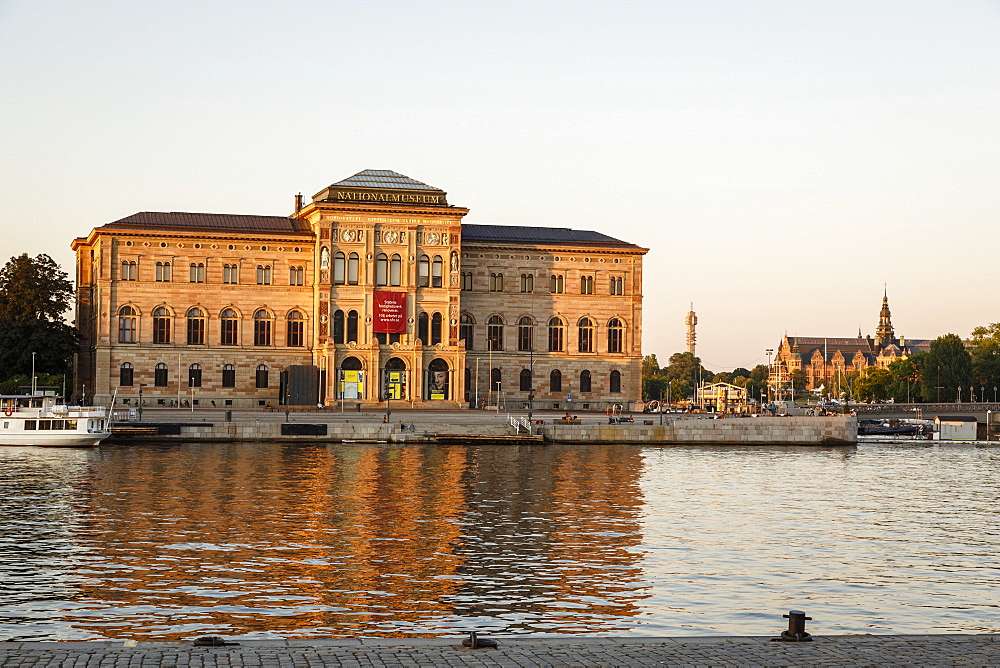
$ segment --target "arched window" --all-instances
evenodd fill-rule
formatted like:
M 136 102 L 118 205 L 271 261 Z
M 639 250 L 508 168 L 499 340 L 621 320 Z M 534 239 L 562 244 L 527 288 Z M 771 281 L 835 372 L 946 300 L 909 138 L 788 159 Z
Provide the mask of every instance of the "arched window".
M 423 345 L 428 345 L 430 342 L 429 327 L 429 315 L 425 312 L 421 312 L 418 316 L 417 322 L 418 326 L 417 331 L 417 336 L 421 341 Z
M 624 295 L 624 277 L 610 277 L 610 295 Z
M 118 312 L 118 343 L 136 343 L 137 318 L 137 311 L 132 307 L 127 305 L 120 308 Z
M 521 274 L 520 279 L 520 291 L 523 293 L 528 293 L 533 292 L 533 281 L 534 277 L 533 274 Z
M 297 310 L 292 310 L 287 314 L 286 321 L 286 346 L 293 347 L 299 347 L 304 345 L 304 320 L 301 312 Z
M 198 307 L 192 307 L 187 312 L 187 341 L 188 345 L 203 345 L 205 342 L 206 320 L 205 312 Z
M 388 285 L 388 257 L 385 253 L 381 253 L 377 256 L 376 263 L 376 286 L 383 286 Z
M 346 256 L 344 252 L 339 251 L 334 254 L 334 270 L 333 275 L 335 284 L 344 284 L 346 281 Z
M 560 370 L 556 369 L 550 372 L 550 392 L 562 392 L 562 375 Z
M 621 393 L 621 374 L 619 370 L 614 370 L 610 372 L 609 385 L 609 389 L 611 393 Z
M 239 282 L 238 277 L 238 265 L 234 264 L 224 264 L 223 269 L 223 278 L 225 284 L 236 284 Z
M 548 323 L 548 348 L 550 352 L 560 352 L 564 351 L 564 335 L 565 325 L 561 319 L 557 317 L 551 317 Z
M 588 370 L 582 370 L 580 376 L 580 392 L 591 392 L 591 372 Z
M 624 324 L 619 318 L 612 318 L 609 322 L 607 336 L 608 341 L 607 350 L 610 353 L 621 353 L 623 350 L 623 346 Z
M 160 306 L 155 309 L 152 314 L 153 318 L 153 344 L 163 344 L 170 343 L 172 326 L 172 320 L 169 311 L 164 307 Z
M 581 294 L 593 294 L 594 290 L 594 276 L 581 276 Z
M 503 281 L 504 283 L 504 275 L 501 273 L 490 273 L 490 292 L 503 292 L 504 288 Z
M 342 344 L 346 342 L 345 337 L 345 328 L 346 324 L 345 317 L 345 313 L 339 309 L 334 312 L 333 321 L 333 338 L 335 344 Z
M 171 267 L 170 262 L 157 262 L 155 269 L 155 280 L 159 282 L 169 282 L 171 279 Z
M 436 255 L 433 260 L 432 264 L 431 287 L 439 288 L 443 286 L 443 261 L 442 256 Z
M 296 286 L 300 286 L 304 285 L 304 266 L 295 266 L 293 265 L 289 267 L 289 285 Z
M 270 285 L 272 282 L 272 269 L 270 265 L 257 265 L 257 284 L 264 285 Z
M 518 322 L 518 351 L 529 351 L 533 349 L 533 330 L 534 324 L 532 320 L 529 316 L 522 316 Z
M 193 364 L 189 366 L 188 383 L 189 387 L 202 387 L 202 370 L 200 364 Z
M 473 318 L 468 314 L 462 314 L 460 317 L 460 339 L 464 339 L 467 351 L 474 349 L 474 332 L 475 324 Z
M 430 258 L 426 255 L 421 255 L 418 264 L 418 287 L 429 287 L 430 283 Z
M 532 383 L 531 372 L 529 369 L 521 369 L 519 376 L 519 389 L 523 392 L 530 392 Z
M 552 274 L 550 277 L 550 292 L 554 294 L 564 293 L 565 285 L 565 279 L 564 275 L 558 274 Z
M 272 343 L 272 317 L 265 309 L 258 309 L 254 314 L 254 346 L 270 346 Z
M 502 317 L 498 315 L 492 315 L 487 321 L 487 336 L 488 350 L 503 350 L 503 335 L 504 323 Z
M 119 386 L 132 386 L 134 377 L 134 369 L 132 364 L 128 362 L 123 362 L 120 367 L 120 371 Z
M 347 282 L 351 285 L 359 285 L 359 254 L 353 251 L 349 256 L 347 270 Z
M 190 263 L 189 282 L 196 283 L 203 283 L 205 280 L 205 265 L 202 263 Z
M 358 342 L 358 332 L 359 316 L 357 310 L 352 310 L 348 312 L 347 321 L 347 343 Z
M 393 254 L 390 261 L 389 281 L 391 286 L 401 286 L 401 256 L 398 254 Z
M 222 367 L 222 387 L 227 388 L 234 388 L 236 383 L 235 367 L 231 364 L 227 364 Z
M 154 369 L 154 386 L 159 387 L 167 387 L 168 383 L 168 366 L 164 363 L 157 363 Z
M 502 374 L 500 368 L 492 368 L 490 376 L 490 390 L 495 393 L 502 390 Z
M 133 281 L 137 279 L 137 265 L 135 261 L 124 260 L 121 264 L 121 272 L 120 276 L 121 280 L 129 280 Z
M 269 377 L 268 366 L 261 364 L 256 367 L 255 374 L 255 387 L 258 389 L 268 388 L 269 384 Z
M 585 316 L 578 321 L 578 352 L 585 353 L 594 352 L 594 322 Z
M 230 308 L 225 308 L 220 315 L 221 324 L 220 341 L 220 345 L 238 345 L 238 318 L 236 312 Z
M 431 344 L 436 345 L 442 343 L 442 337 L 443 319 L 441 313 L 435 312 L 431 319 Z
M 461 272 L 461 290 L 466 291 L 471 291 L 473 288 L 473 272 Z

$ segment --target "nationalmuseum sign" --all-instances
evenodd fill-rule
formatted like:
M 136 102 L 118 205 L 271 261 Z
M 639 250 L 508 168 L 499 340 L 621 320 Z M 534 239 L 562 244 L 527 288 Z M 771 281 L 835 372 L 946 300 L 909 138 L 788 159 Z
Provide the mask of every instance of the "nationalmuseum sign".
M 343 190 L 331 188 L 327 201 L 365 202 L 401 204 L 425 204 L 438 205 L 447 203 L 444 194 L 427 194 L 408 192 L 374 191 L 362 190 Z

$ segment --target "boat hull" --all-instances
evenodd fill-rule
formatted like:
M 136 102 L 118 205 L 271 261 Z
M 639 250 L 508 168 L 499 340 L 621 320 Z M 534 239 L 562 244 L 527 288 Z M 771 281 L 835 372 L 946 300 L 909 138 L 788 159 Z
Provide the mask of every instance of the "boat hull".
M 21 434 L 4 434 L 0 440 L 0 446 L 74 447 L 96 447 L 105 439 L 109 437 L 111 433 L 60 433 L 56 435 L 49 433 L 40 438 L 37 433 L 33 434 L 25 433 Z

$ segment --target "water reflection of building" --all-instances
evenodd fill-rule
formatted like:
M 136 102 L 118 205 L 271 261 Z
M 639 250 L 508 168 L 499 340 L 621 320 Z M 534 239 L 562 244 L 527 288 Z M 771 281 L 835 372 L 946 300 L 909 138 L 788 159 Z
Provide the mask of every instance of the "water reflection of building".
M 284 401 L 278 373 L 292 366 L 315 365 L 320 379 L 319 399 L 328 404 L 393 399 L 456 406 L 494 398 L 498 391 L 521 404 L 533 389 L 539 406 L 564 405 L 570 397 L 596 408 L 639 399 L 641 350 L 641 265 L 646 249 L 597 232 L 555 228 L 464 224 L 468 209 L 448 204 L 446 192 L 389 170 L 366 170 L 319 191 L 308 204 L 298 197 L 291 216 L 140 212 L 96 228 L 72 243 L 77 255 L 77 322 L 82 334 L 76 390 L 106 403 L 117 387 L 122 400 L 136 401 L 141 387 L 148 403 L 190 402 L 248 407 Z
M 77 539 L 88 564 L 80 586 L 90 611 L 74 625 L 108 637 L 125 628 L 129 635 L 176 639 L 204 631 L 236 635 L 253 632 L 292 636 L 325 635 L 386 635 L 454 633 L 461 619 L 483 614 L 516 631 L 558 625 L 596 632 L 612 630 L 622 619 L 638 613 L 641 556 L 633 550 L 641 541 L 641 452 L 635 447 L 314 447 L 242 444 L 229 446 L 181 446 L 165 451 L 132 448 L 107 451 L 79 501 Z

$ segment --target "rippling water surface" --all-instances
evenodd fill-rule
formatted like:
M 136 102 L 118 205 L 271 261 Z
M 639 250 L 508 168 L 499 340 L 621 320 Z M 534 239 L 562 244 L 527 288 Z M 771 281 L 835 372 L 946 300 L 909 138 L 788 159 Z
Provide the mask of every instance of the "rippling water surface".
M 968 447 L 750 448 L 664 448 L 629 446 L 293 446 L 274 444 L 199 445 L 68 450 L 0 447 L 0 639 L 183 639 L 211 633 L 233 637 L 456 635 L 474 628 L 492 634 L 581 633 L 611 635 L 771 634 L 782 630 L 787 609 L 805 609 L 813 632 L 927 633 L 1000 631 L 1000 450 Z

